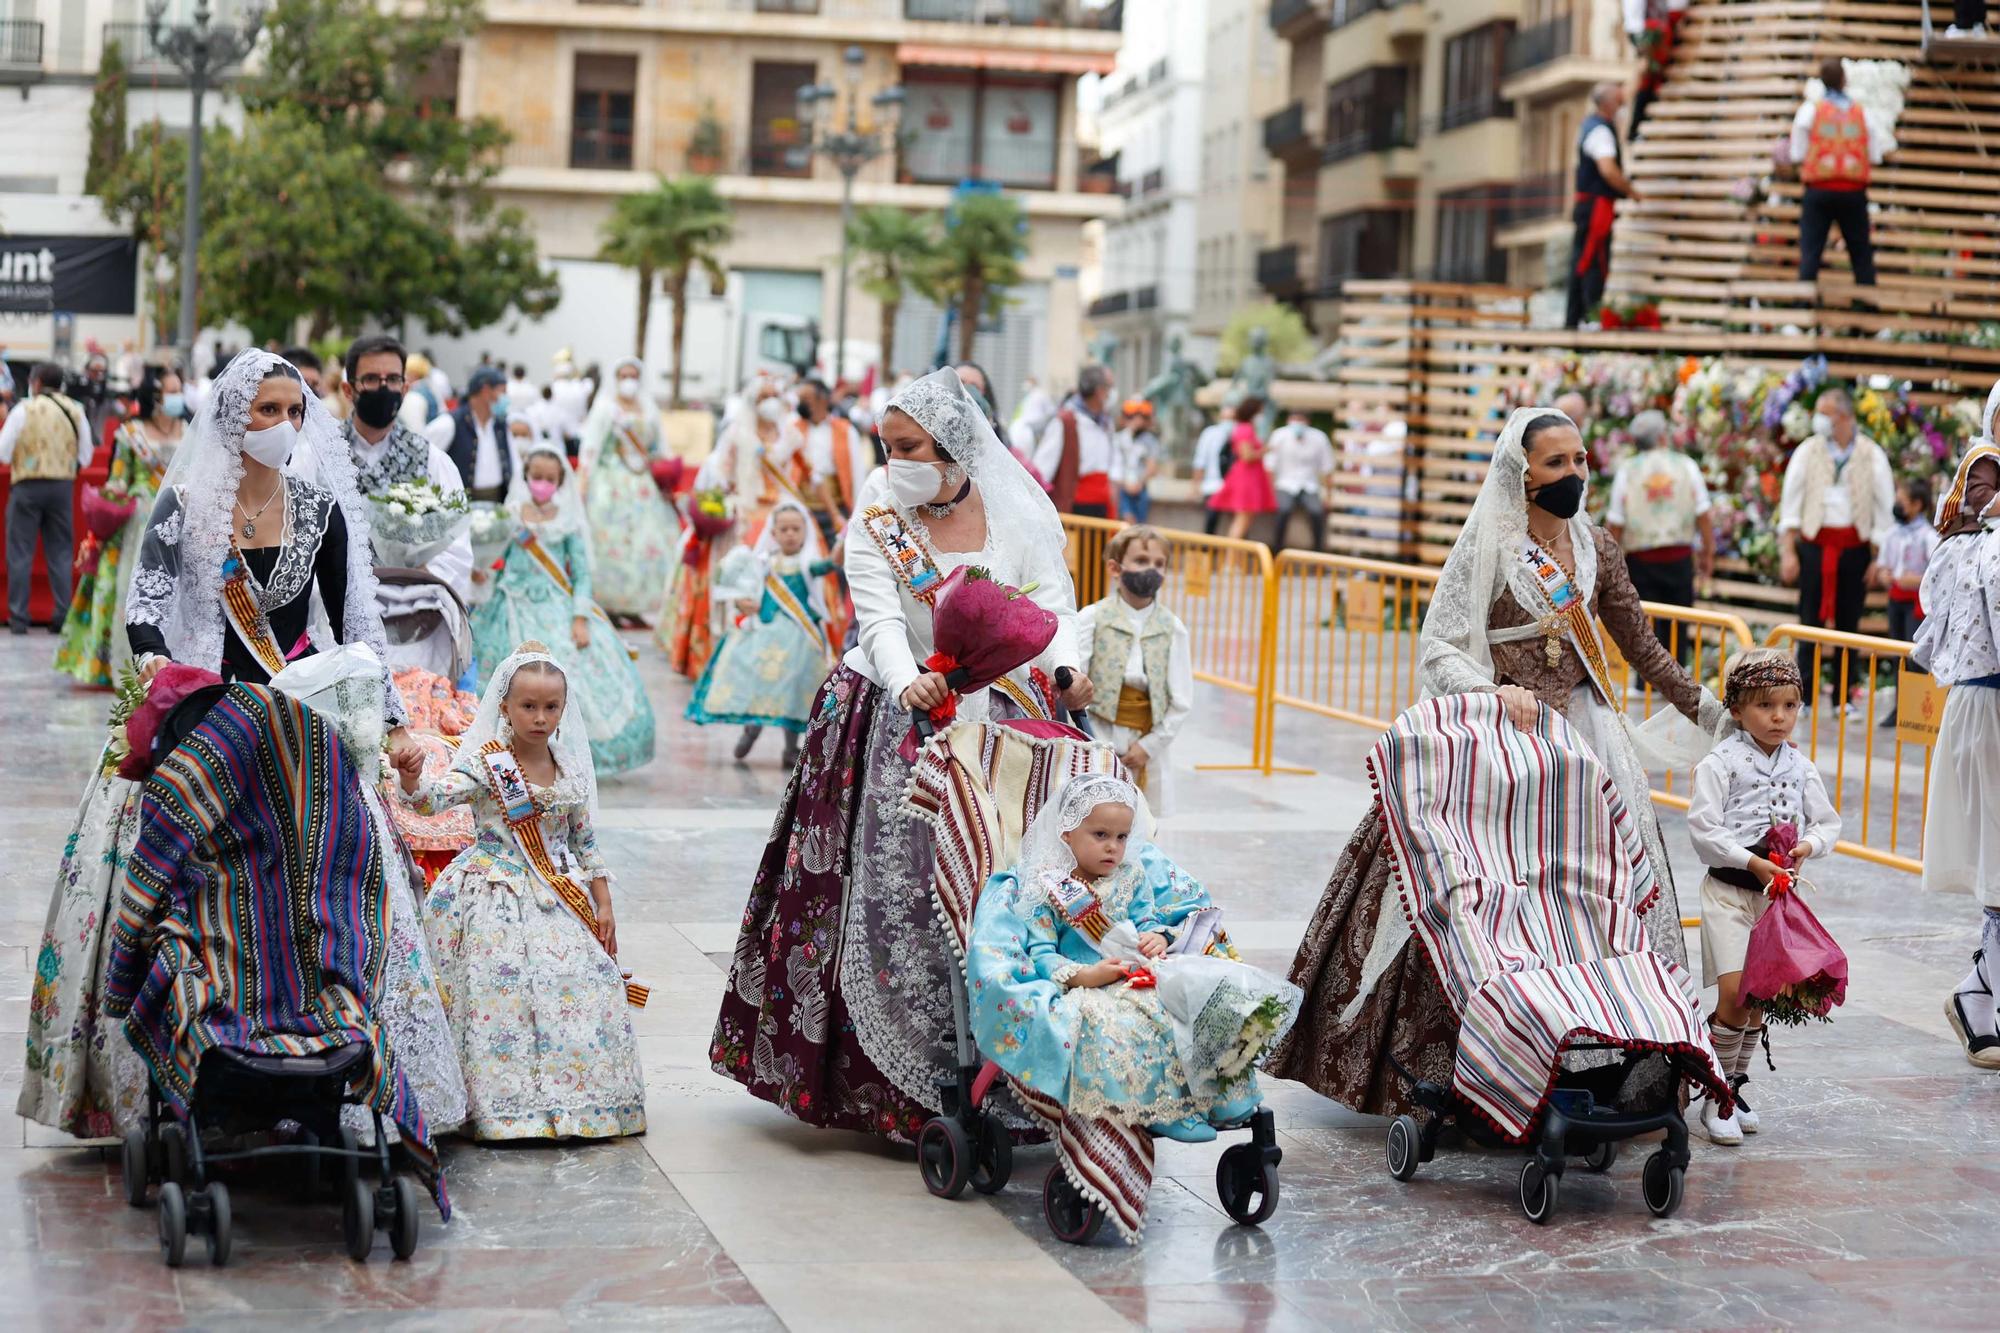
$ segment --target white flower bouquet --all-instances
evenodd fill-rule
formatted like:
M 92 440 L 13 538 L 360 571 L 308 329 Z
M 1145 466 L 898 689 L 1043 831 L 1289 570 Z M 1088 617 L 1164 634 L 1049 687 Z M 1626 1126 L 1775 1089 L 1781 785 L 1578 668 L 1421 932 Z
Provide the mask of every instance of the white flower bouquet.
M 471 507 L 468 535 L 473 549 L 473 568 L 490 569 L 505 553 L 520 526 L 517 517 L 504 505 L 480 502 Z
M 370 498 L 372 536 L 377 565 L 404 568 L 422 568 L 465 532 L 470 520 L 470 506 L 463 492 L 444 493 L 429 479 L 395 484 Z

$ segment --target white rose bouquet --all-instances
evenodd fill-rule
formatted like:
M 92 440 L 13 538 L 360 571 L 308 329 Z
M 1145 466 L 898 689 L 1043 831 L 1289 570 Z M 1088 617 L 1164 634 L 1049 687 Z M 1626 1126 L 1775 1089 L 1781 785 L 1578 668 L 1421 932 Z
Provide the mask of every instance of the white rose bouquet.
M 463 492 L 445 493 L 427 479 L 396 484 L 368 498 L 372 513 L 371 530 L 377 565 L 420 569 L 464 533 L 470 521 L 470 506 Z
M 475 569 L 488 569 L 503 556 L 520 526 L 520 522 L 513 512 L 503 505 L 487 503 L 474 503 L 471 509 L 469 531 Z

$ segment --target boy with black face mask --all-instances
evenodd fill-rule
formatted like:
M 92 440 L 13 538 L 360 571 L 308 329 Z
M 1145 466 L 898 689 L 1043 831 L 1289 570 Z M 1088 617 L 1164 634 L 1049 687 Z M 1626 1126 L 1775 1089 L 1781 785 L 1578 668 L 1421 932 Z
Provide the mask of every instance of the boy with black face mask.
M 1171 548 L 1160 530 L 1141 525 L 1125 528 L 1110 539 L 1106 554 L 1111 593 L 1080 611 L 1077 622 L 1078 641 L 1090 644 L 1086 672 L 1092 680 L 1105 682 L 1089 709 L 1147 797 L 1155 816 L 1167 814 L 1170 789 L 1166 750 L 1193 708 L 1194 684 L 1189 633 L 1183 623 L 1157 599 L 1171 560 Z

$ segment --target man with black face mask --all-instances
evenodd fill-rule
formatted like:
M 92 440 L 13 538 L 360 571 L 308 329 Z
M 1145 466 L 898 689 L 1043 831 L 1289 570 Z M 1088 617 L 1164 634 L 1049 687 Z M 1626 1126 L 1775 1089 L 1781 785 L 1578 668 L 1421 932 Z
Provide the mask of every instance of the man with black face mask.
M 444 495 L 465 493 L 458 469 L 445 452 L 401 424 L 397 417 L 406 391 L 406 352 L 398 341 L 385 335 L 369 335 L 353 341 L 344 358 L 343 392 L 354 408 L 344 430 L 363 496 L 372 496 L 400 483 L 429 480 Z M 451 588 L 461 602 L 470 594 L 472 559 L 469 537 L 462 535 L 427 565 L 426 571 Z

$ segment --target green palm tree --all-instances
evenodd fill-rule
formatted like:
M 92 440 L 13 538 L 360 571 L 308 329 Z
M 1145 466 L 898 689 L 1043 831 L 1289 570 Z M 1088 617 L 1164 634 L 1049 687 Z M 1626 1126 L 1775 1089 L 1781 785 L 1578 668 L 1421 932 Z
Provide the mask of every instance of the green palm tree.
M 733 236 L 733 214 L 708 177 L 661 178 L 650 191 L 621 197 L 601 229 L 602 243 L 598 258 L 634 269 L 638 279 L 637 356 L 644 353 L 654 281 L 657 277 L 673 308 L 671 406 L 680 406 L 687 288 L 696 267 L 707 274 L 712 290 L 720 292 L 726 284 L 726 273 L 716 253 Z
M 957 306 L 959 360 L 970 360 L 980 317 L 998 315 L 1008 305 L 1007 289 L 1022 282 L 1021 259 L 1025 252 L 1025 223 L 1018 202 L 1000 194 L 978 194 L 959 199 L 947 216 L 938 256 L 932 267 L 932 282 L 940 300 Z
M 933 219 L 889 206 L 875 206 L 858 211 L 850 222 L 846 240 L 860 263 L 861 288 L 880 303 L 880 370 L 886 378 L 897 364 L 894 358 L 894 331 L 897 314 L 906 290 L 914 289 L 928 296 L 932 271 L 939 249 Z

